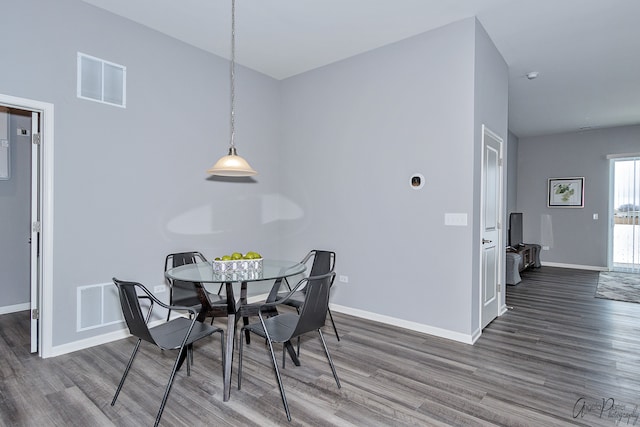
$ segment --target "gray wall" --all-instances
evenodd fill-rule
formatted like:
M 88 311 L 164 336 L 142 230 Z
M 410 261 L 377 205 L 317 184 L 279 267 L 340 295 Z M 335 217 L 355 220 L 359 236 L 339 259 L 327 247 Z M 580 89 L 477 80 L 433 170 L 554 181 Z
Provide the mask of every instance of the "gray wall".
M 79 286 L 111 282 L 112 276 L 139 281 L 150 286 L 164 283 L 162 268 L 166 253 L 194 249 L 213 257 L 233 250 L 256 250 L 270 257 L 279 257 L 278 231 L 279 213 L 266 196 L 278 194 L 279 161 L 277 147 L 280 135 L 279 82 L 241 67 L 237 74 L 237 149 L 260 173 L 253 183 L 232 183 L 209 179 L 205 171 L 229 148 L 229 62 L 79 1 L 29 0 L 3 3 L 0 24 L 6 39 L 0 46 L 0 57 L 12 59 L 0 69 L 0 93 L 55 104 L 55 133 L 53 287 L 53 346 L 120 329 L 119 325 L 76 333 L 76 291 Z M 127 109 L 122 109 L 76 98 L 76 56 L 78 51 L 127 66 Z
M 508 132 L 508 151 L 506 164 L 507 172 L 507 188 L 506 209 L 507 215 L 512 212 L 516 212 L 518 199 L 517 194 L 518 170 L 518 150 L 519 140 L 515 134 Z
M 610 154 L 638 153 L 640 149 L 640 126 L 632 126 L 520 139 L 518 155 L 518 197 L 517 206 L 524 214 L 524 239 L 528 242 L 540 242 L 542 236 L 541 225 L 542 215 L 550 215 L 553 233 L 553 244 L 548 251 L 541 251 L 541 261 L 580 266 L 602 268 L 607 267 L 609 180 L 609 162 L 605 156 Z M 547 178 L 570 177 L 585 177 L 585 205 L 584 209 L 547 208 Z M 598 220 L 593 219 L 594 212 L 600 215 Z
M 28 241 L 30 236 L 30 196 L 31 140 L 29 136 L 17 136 L 17 128 L 31 129 L 31 122 L 30 115 L 26 116 L 5 110 L 5 114 L 0 114 L 0 120 L 6 120 L 6 136 L 10 143 L 11 175 L 10 180 L 0 180 L 0 255 L 0 313 L 4 307 L 28 304 L 30 300 L 30 249 Z M 0 139 L 6 137 L 0 132 Z
M 484 125 L 502 139 L 503 160 L 508 152 L 508 66 L 482 26 L 476 21 L 475 29 L 474 98 L 475 107 L 474 114 L 474 151 L 473 200 L 474 204 L 473 215 L 472 271 L 472 295 L 471 310 L 472 332 L 479 331 L 479 311 L 481 303 L 480 286 L 480 256 L 482 225 L 480 221 L 481 215 L 481 188 L 482 178 L 480 166 L 482 162 L 482 125 Z M 503 211 L 502 224 L 504 224 L 504 202 L 506 198 L 506 177 L 507 168 L 503 166 Z M 500 297 L 500 307 L 505 306 L 505 292 L 501 292 Z M 503 268 L 500 283 L 505 284 Z
M 476 42 L 484 33 L 476 34 L 476 20 L 469 19 L 285 80 L 283 86 L 283 115 L 285 119 L 282 158 L 286 173 L 281 184 L 282 192 L 304 209 L 304 216 L 282 227 L 286 253 L 301 253 L 311 247 L 334 249 L 338 253 L 337 270 L 350 281 L 334 285 L 333 302 L 340 305 L 461 333 L 469 334 L 477 327 L 478 279 L 471 261 L 477 254 L 476 238 L 478 201 L 474 197 L 479 171 L 476 167 L 480 134 L 479 123 L 482 113 L 493 120 L 494 131 L 506 133 L 506 66 L 484 42 Z M 448 212 L 469 214 L 468 227 L 444 226 L 444 214 Z M 418 191 L 409 188 L 409 178 L 414 173 L 423 173 L 426 181 L 424 188 Z M 477 87 L 487 81 L 500 90 L 497 96 L 487 97 Z M 479 82 L 473 81 L 476 67 L 484 76 Z M 495 60 L 499 60 L 498 75 L 491 75 Z M 475 92 L 487 102 L 475 105 Z M 494 118 L 494 114 L 503 114 L 502 120 Z M 495 110 L 493 103 L 504 104 Z M 492 81 L 504 78 L 502 84 Z
M 0 45 L 0 55 L 12 58 L 15 66 L 0 68 L 0 93 L 49 102 L 55 104 L 55 145 L 54 346 L 115 330 L 117 326 L 79 333 L 75 331 L 77 286 L 110 282 L 112 275 L 153 285 L 163 283 L 162 264 L 166 253 L 196 248 L 211 257 L 234 250 L 257 250 L 266 256 L 298 259 L 311 248 L 334 249 L 338 254 L 338 274 L 350 276 L 350 283 L 335 285 L 334 303 L 468 335 L 478 329 L 478 240 L 480 128 L 482 122 L 506 139 L 506 64 L 473 18 L 279 82 L 241 67 L 237 76 L 237 148 L 260 173 L 252 184 L 208 179 L 204 171 L 226 150 L 228 142 L 228 62 L 76 0 L 26 0 L 5 5 L 0 23 L 6 34 L 19 34 L 12 43 Z M 77 51 L 127 66 L 127 109 L 120 109 L 75 98 Z M 444 213 L 468 213 L 468 227 L 444 226 Z M 416 172 L 425 175 L 426 186 L 418 192 L 409 187 L 409 177 Z M 16 15 L 30 22 L 28 32 Z

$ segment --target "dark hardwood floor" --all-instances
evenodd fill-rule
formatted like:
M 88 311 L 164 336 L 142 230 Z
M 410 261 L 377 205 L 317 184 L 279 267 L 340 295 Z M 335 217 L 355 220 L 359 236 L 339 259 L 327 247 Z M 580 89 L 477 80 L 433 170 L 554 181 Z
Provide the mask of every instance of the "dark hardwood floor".
M 512 309 L 489 325 L 473 346 L 333 313 L 343 340 L 337 342 L 329 324 L 324 333 L 343 387 L 338 390 L 316 335 L 303 341 L 300 368 L 288 362 L 283 377 L 292 415 L 292 423 L 287 423 L 268 354 L 263 342 L 254 340 L 245 350 L 245 366 L 242 391 L 237 390 L 237 377 L 233 378 L 230 402 L 223 402 L 219 339 L 215 338 L 196 346 L 192 377 L 187 377 L 184 369 L 178 373 L 161 424 L 165 426 L 242 426 L 246 425 L 367 426 L 485 426 L 555 426 L 574 425 L 593 426 L 640 425 L 640 333 L 640 304 L 594 298 L 598 272 L 545 267 L 523 273 L 523 282 L 507 290 L 507 303 Z M 144 343 L 114 408 L 109 405 L 134 343 L 132 338 L 49 359 L 40 359 L 29 354 L 28 313 L 0 315 L 0 426 L 152 426 L 175 353 L 162 353 Z

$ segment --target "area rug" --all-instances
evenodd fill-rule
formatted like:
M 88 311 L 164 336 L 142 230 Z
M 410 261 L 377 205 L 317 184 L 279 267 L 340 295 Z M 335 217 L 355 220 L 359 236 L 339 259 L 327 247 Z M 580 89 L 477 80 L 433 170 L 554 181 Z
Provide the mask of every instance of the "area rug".
M 599 277 L 598 285 L 596 290 L 595 297 L 607 299 L 640 303 L 640 274 L 615 272 L 600 272 Z

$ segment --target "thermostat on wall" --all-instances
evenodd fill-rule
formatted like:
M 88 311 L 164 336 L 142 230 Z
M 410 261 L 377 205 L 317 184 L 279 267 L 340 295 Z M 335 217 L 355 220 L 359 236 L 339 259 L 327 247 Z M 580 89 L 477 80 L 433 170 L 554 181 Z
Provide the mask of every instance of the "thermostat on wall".
M 416 173 L 411 176 L 410 181 L 410 187 L 413 189 L 417 190 L 421 189 L 424 185 L 425 181 L 424 177 L 422 174 Z

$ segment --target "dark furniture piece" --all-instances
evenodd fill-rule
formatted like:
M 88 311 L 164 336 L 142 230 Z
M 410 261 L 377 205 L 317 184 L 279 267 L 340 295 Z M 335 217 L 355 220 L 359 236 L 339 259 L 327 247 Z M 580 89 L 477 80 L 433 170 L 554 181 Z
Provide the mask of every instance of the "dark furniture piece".
M 312 260 L 309 276 L 319 276 L 334 272 L 336 255 L 335 252 L 323 250 L 311 250 L 300 263 L 305 264 Z M 304 302 L 306 294 L 306 286 L 300 290 L 296 291 L 293 295 L 289 295 L 291 288 L 287 285 L 289 292 L 278 293 L 281 283 L 276 281 L 266 302 L 271 302 L 275 300 L 282 300 L 285 296 L 289 296 L 284 304 L 294 307 L 299 311 Z M 327 311 L 335 333 L 337 340 L 341 341 L 330 309 L 328 307 Z M 333 277 L 331 284 L 333 286 Z
M 227 317 L 227 302 L 225 297 L 221 295 L 222 287 L 221 283 L 217 294 L 210 293 L 205 290 L 200 282 L 195 282 L 171 279 L 165 276 L 167 282 L 170 290 L 170 305 L 178 305 L 199 308 L 198 321 L 204 321 L 206 317 L 211 317 L 211 323 L 212 325 L 215 317 Z M 199 252 L 193 251 L 168 254 L 165 259 L 164 271 L 180 266 L 188 264 L 194 264 L 198 262 L 207 262 L 206 258 Z M 167 316 L 168 321 L 170 318 L 171 310 L 169 310 Z
M 187 264 L 167 270 L 164 275 L 169 279 L 200 283 L 206 288 L 218 287 L 222 283 L 225 287 L 225 293 L 227 297 L 227 338 L 224 362 L 224 382 L 223 401 L 229 401 L 230 391 L 232 360 L 237 319 L 241 316 L 248 324 L 248 316 L 257 315 L 258 305 L 247 305 L 247 287 L 249 282 L 269 280 L 284 280 L 288 277 L 294 276 L 304 273 L 306 266 L 298 262 L 264 259 L 262 272 L 256 273 L 239 272 L 227 274 L 215 272 L 211 262 L 199 262 L 195 264 Z M 237 303 L 234 296 L 233 283 L 240 282 L 240 298 Z M 299 364 L 294 350 L 290 344 L 286 347 L 295 363 Z
M 517 212 L 513 212 L 509 214 L 509 228 L 508 232 L 509 240 L 509 246 L 516 248 L 524 243 L 523 238 L 523 213 Z
M 516 247 L 507 246 L 506 257 L 506 285 L 515 285 L 521 281 L 520 272 L 530 268 L 538 268 L 541 266 L 539 258 L 539 254 L 541 246 L 537 244 L 522 244 Z
M 244 326 L 243 330 L 249 331 L 265 338 L 268 344 L 283 404 L 289 421 L 291 421 L 290 413 L 272 343 L 289 343 L 292 339 L 313 331 L 317 331 L 319 335 L 328 361 L 338 388 L 341 387 L 336 371 L 321 330 L 325 323 L 327 316 L 331 283 L 336 273 L 332 272 L 321 276 L 312 276 L 302 279 L 283 300 L 263 304 L 258 312 L 259 322 Z M 302 286 L 306 288 L 304 304 L 301 306 L 299 314 L 291 312 L 279 314 L 266 318 L 262 313 L 266 311 L 270 313 L 273 308 L 287 303 L 289 297 L 293 296 Z M 241 389 L 243 352 L 243 341 L 241 333 L 239 352 L 238 389 Z M 285 357 L 283 348 L 283 365 Z
M 507 252 L 517 253 L 521 257 L 520 261 L 518 265 L 518 271 L 522 271 L 529 268 L 539 268 L 541 265 L 539 259 L 539 253 L 541 246 L 537 244 L 521 244 L 520 246 L 514 247 L 509 247 Z
M 190 375 L 190 357 L 186 354 L 191 351 L 191 345 L 195 342 L 216 333 L 220 333 L 222 349 L 222 360 L 224 366 L 224 333 L 222 329 L 206 325 L 196 320 L 196 310 L 190 307 L 176 306 L 167 305 L 159 300 L 140 283 L 123 281 L 113 278 L 114 283 L 118 289 L 121 306 L 126 323 L 131 334 L 138 339 L 112 401 L 111 406 L 115 404 L 136 355 L 143 340 L 152 344 L 163 350 L 179 350 L 178 355 L 174 363 L 154 425 L 158 426 L 176 374 L 185 360 L 187 361 L 187 375 Z M 190 318 L 180 317 L 151 328 L 147 325 L 155 303 L 167 309 L 186 311 L 190 312 Z M 145 317 L 140 304 L 140 299 L 145 299 L 149 301 L 149 308 Z M 142 294 L 138 295 L 139 290 Z
M 522 256 L 509 248 L 507 248 L 506 255 L 506 285 L 516 285 L 521 281 L 521 277 L 519 273 L 519 266 L 522 260 Z
M 526 244 L 523 240 L 523 213 L 517 212 L 512 212 L 509 216 L 509 245 L 506 252 L 506 284 L 513 285 L 519 283 L 521 279 L 519 273 L 524 270 L 530 268 L 540 268 L 539 254 L 541 246 L 537 244 Z

